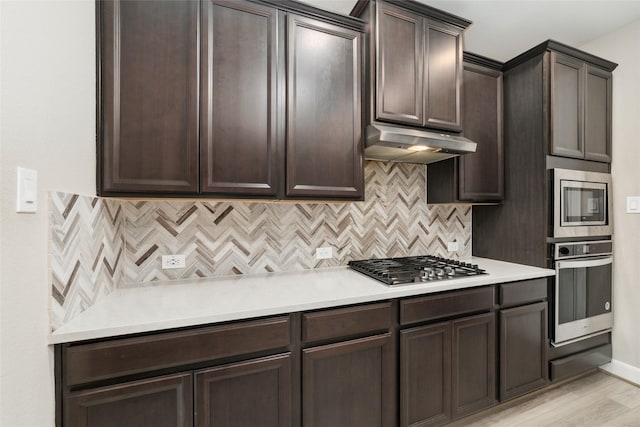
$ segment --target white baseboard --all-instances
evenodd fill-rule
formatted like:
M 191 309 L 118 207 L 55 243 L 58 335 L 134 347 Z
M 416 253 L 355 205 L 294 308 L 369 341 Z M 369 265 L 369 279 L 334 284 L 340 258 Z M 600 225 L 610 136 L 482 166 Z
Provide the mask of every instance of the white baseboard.
M 600 370 L 601 369 L 625 380 L 640 386 L 640 368 L 636 367 L 614 359 L 610 363 L 600 366 Z

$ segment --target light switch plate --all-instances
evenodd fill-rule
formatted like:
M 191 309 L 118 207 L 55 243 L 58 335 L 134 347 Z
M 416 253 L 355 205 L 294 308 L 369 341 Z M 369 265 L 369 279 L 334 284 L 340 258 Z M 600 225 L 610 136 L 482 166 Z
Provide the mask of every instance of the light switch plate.
M 447 248 L 448 252 L 455 252 L 459 250 L 459 246 L 457 241 L 455 240 L 447 243 Z
M 640 196 L 630 196 L 626 197 L 626 213 L 629 213 L 640 214 Z
M 37 171 L 20 167 L 17 167 L 17 180 L 16 213 L 34 213 L 37 211 L 38 201 L 38 175 Z

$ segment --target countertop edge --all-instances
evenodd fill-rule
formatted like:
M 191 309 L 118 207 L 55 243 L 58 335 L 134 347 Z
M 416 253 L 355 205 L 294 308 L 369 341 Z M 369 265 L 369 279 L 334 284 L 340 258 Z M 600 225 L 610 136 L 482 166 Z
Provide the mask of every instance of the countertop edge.
M 436 282 L 427 285 L 417 284 L 389 287 L 352 270 L 344 269 L 335 269 L 325 273 L 329 275 L 348 274 L 350 279 L 362 286 L 371 287 L 371 292 L 333 298 L 321 295 L 317 300 L 303 300 L 299 302 L 267 305 L 259 308 L 241 308 L 237 310 L 220 313 L 214 312 L 190 316 L 133 321 L 127 324 L 111 325 L 84 328 L 79 326 L 83 318 L 90 321 L 93 312 L 89 309 L 78 318 L 73 325 L 65 325 L 48 336 L 48 344 L 52 345 L 135 334 L 158 332 L 165 330 L 191 327 L 233 321 L 248 320 L 261 317 L 281 315 L 303 311 L 333 308 L 341 306 L 423 295 L 454 290 L 548 277 L 556 274 L 553 270 L 477 258 L 496 265 L 504 265 L 510 268 L 521 268 L 520 272 L 505 274 L 491 274 L 452 281 L 450 285 L 444 282 Z M 115 291 L 99 304 L 104 308 L 111 304 L 116 304 L 129 290 L 137 288 L 122 288 Z M 163 292 L 153 287 L 139 288 L 139 292 Z M 185 285 L 171 284 L 168 289 Z M 199 283 L 200 287 L 209 285 Z M 303 272 L 297 274 L 304 275 L 309 273 Z

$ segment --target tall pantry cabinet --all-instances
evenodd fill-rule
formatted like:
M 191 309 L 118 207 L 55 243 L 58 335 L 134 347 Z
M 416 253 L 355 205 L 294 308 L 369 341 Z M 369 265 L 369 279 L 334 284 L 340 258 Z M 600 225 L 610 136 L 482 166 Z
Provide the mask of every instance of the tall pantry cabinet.
M 550 253 L 547 240 L 551 235 L 552 220 L 551 216 L 552 200 L 550 172 L 553 168 L 575 169 L 597 172 L 609 172 L 611 153 L 611 74 L 617 64 L 555 41 L 549 40 L 505 63 L 503 70 L 504 97 L 505 197 L 501 206 L 473 206 L 473 255 L 547 268 L 551 267 Z

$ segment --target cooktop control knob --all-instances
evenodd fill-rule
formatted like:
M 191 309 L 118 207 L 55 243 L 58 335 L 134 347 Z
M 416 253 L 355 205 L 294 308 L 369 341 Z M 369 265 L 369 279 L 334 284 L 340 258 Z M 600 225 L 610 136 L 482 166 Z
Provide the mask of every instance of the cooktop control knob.
M 561 246 L 559 249 L 559 254 L 564 255 L 568 255 L 570 254 L 570 250 L 569 248 L 565 246 Z

